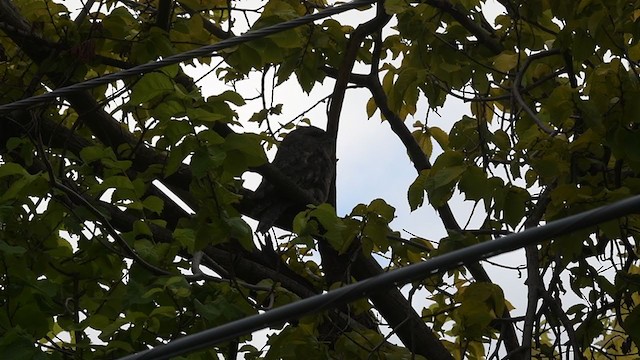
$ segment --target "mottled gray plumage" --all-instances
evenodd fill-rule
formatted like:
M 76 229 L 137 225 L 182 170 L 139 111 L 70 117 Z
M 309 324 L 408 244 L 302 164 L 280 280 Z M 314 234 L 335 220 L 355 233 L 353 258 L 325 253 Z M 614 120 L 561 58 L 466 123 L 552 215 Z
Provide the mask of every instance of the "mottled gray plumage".
M 325 202 L 328 197 L 330 186 L 335 170 L 335 161 L 332 155 L 334 143 L 325 131 L 313 126 L 297 128 L 288 134 L 281 143 L 272 165 L 289 178 L 302 189 L 306 191 L 319 203 Z M 258 231 L 263 233 L 267 231 L 280 219 L 290 222 L 297 213 L 305 209 L 306 204 L 296 202 L 267 180 L 263 178 L 261 183 L 255 192 L 255 204 L 254 212 L 259 220 Z

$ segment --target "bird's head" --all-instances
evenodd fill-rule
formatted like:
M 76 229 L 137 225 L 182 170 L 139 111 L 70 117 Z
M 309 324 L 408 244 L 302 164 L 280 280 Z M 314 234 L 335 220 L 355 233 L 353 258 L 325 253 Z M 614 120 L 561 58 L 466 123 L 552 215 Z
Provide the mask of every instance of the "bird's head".
M 290 143 L 299 142 L 303 142 L 309 144 L 317 144 L 323 146 L 333 145 L 334 141 L 328 134 L 327 132 L 317 127 L 313 126 L 307 126 L 305 127 L 300 127 L 290 132 L 284 139 L 281 146 Z

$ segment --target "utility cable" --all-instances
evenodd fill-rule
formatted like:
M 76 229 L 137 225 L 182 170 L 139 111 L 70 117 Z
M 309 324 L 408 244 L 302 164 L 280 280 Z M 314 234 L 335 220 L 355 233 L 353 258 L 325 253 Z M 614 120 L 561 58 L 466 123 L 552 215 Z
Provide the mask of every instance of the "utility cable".
M 166 66 L 175 64 L 198 57 L 209 56 L 215 52 L 297 27 L 324 18 L 373 3 L 378 0 L 356 0 L 342 5 L 330 7 L 316 13 L 310 14 L 288 21 L 263 28 L 248 31 L 242 35 L 222 40 L 216 44 L 208 45 L 181 53 L 173 55 L 157 61 L 153 61 L 114 73 L 91 79 L 65 87 L 59 88 L 47 93 L 23 99 L 4 105 L 0 105 L 0 114 L 29 107 L 77 92 L 113 82 L 132 76 L 139 76 Z
M 412 281 L 425 278 L 431 275 L 518 249 L 578 230 L 634 213 L 640 213 L 640 194 L 618 202 L 564 218 L 541 226 L 450 252 L 425 261 L 395 270 L 337 289 L 276 308 L 263 313 L 251 316 L 174 340 L 166 344 L 121 358 L 118 360 L 159 360 L 166 359 L 219 344 L 267 327 L 280 325 L 284 322 L 312 313 L 320 312 L 363 297 L 370 293 L 383 291 L 392 286 L 403 285 Z

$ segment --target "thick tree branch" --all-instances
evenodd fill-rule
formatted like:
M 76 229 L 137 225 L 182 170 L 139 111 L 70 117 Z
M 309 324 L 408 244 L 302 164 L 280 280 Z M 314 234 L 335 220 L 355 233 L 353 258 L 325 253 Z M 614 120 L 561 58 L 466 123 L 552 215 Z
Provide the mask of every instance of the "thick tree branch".
M 156 20 L 155 25 L 160 28 L 168 32 L 171 26 L 171 17 L 174 6 L 174 0 L 158 0 L 158 8 L 156 14 Z
M 526 284 L 528 289 L 527 300 L 527 305 L 523 328 L 523 337 L 522 346 L 524 350 L 522 354 L 525 360 L 531 357 L 532 340 L 538 301 L 544 288 L 539 271 L 539 262 L 537 245 L 525 247 L 525 253 L 527 261 L 527 277 Z M 537 227 L 542 219 L 550 202 L 550 196 L 551 188 L 546 188 L 540 195 L 537 203 L 525 221 L 524 225 L 525 229 Z
M 371 294 L 370 298 L 375 307 L 389 324 L 389 325 L 411 352 L 425 356 L 428 359 L 453 359 L 451 353 L 445 348 L 440 340 L 416 312 L 407 299 L 396 287 L 384 289 L 384 290 L 378 293 Z M 361 280 L 383 273 L 384 271 L 372 257 L 358 256 L 352 267 L 352 273 L 356 279 Z
M 397 288 L 386 289 L 384 293 L 372 294 L 370 297 L 376 308 L 394 330 L 403 343 L 413 352 L 424 356 L 429 359 L 452 359 L 451 354 L 442 344 L 434 333 L 425 323 Z M 351 34 L 342 64 L 336 75 L 336 80 L 329 110 L 327 132 L 336 139 L 339 126 L 339 120 L 346 91 L 357 56 L 357 52 L 365 38 L 375 32 L 379 32 L 387 24 L 391 17 L 384 12 L 383 6 L 379 3 L 377 14 L 375 18 L 357 27 L 355 31 Z M 342 279 L 350 262 L 349 256 L 342 256 L 325 241 L 319 240 L 318 244 L 327 278 L 330 283 Z M 364 255 L 357 249 L 356 260 L 352 267 L 352 273 L 357 280 L 362 280 L 383 273 L 383 268 L 372 258 Z M 330 199 L 335 205 L 335 183 Z
M 377 13 L 375 17 L 367 22 L 358 26 L 350 36 L 340 69 L 335 76 L 336 81 L 330 102 L 328 114 L 327 132 L 332 139 L 337 139 L 338 135 L 339 123 L 346 90 L 349 83 L 351 73 L 357 58 L 358 51 L 366 37 L 377 31 L 381 31 L 382 27 L 390 20 L 390 16 L 385 13 L 382 4 L 378 4 Z M 328 244 L 321 241 L 318 245 L 322 259 L 323 267 L 326 273 L 327 283 L 331 284 L 342 281 L 350 261 L 348 255 L 340 256 L 337 251 Z M 334 176 L 331 186 L 328 202 L 336 207 L 337 196 Z M 336 153 L 336 148 L 334 145 L 333 152 L 334 158 L 337 158 Z
M 331 99 L 331 102 L 328 114 L 328 120 L 327 131 L 333 138 L 337 138 L 337 134 L 339 126 L 339 121 L 346 90 L 349 83 L 351 73 L 353 69 L 357 56 L 358 51 L 365 38 L 375 32 L 380 31 L 385 24 L 392 18 L 385 13 L 382 5 L 378 5 L 378 12 L 375 18 L 357 27 L 351 34 L 347 48 L 344 53 L 344 57 L 336 78 L 336 82 Z

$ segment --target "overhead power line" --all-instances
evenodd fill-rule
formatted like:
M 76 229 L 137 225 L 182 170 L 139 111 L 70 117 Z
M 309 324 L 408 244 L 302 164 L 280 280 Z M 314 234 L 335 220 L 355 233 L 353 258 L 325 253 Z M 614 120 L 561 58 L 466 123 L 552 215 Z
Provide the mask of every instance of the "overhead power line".
M 628 199 L 552 222 L 545 225 L 520 232 L 444 254 L 417 264 L 390 271 L 372 278 L 277 308 L 204 331 L 177 339 L 167 344 L 121 358 L 120 360 L 156 360 L 167 359 L 190 352 L 207 348 L 261 329 L 301 317 L 308 314 L 323 311 L 363 297 L 368 294 L 381 291 L 392 286 L 403 285 L 412 281 L 425 278 L 431 275 L 508 252 L 600 223 L 633 213 L 640 213 L 640 196 L 635 196 Z
M 223 40 L 215 44 L 205 46 L 167 57 L 158 61 L 154 61 L 100 77 L 91 79 L 72 85 L 56 89 L 50 92 L 20 100 L 0 106 L 0 113 L 8 112 L 39 104 L 80 91 L 86 90 L 132 76 L 138 76 L 160 68 L 203 56 L 208 56 L 218 51 L 300 26 L 324 18 L 373 3 L 378 0 L 356 0 L 342 5 L 330 7 L 316 13 L 310 14 L 288 21 L 263 28 L 249 31 L 241 35 Z

